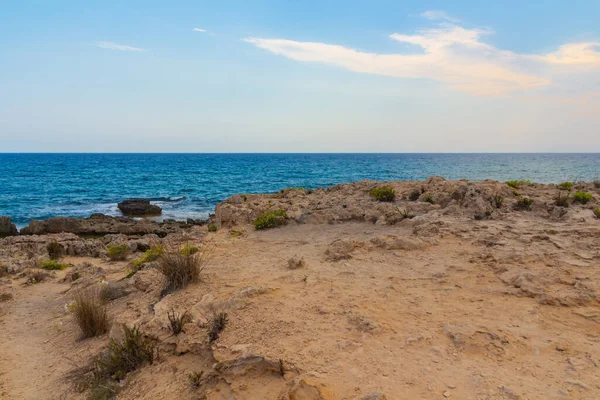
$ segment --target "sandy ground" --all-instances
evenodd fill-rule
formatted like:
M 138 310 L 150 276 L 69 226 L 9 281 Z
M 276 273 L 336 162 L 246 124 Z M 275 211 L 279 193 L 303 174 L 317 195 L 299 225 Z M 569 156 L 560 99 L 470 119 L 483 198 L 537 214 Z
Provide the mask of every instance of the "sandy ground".
M 565 399 L 600 399 L 600 222 L 586 209 L 572 208 L 567 219 L 552 219 L 535 212 L 507 211 L 503 218 L 480 220 L 453 215 L 429 221 L 439 229 L 421 228 L 408 221 L 391 225 L 360 222 L 294 224 L 261 232 L 243 224 L 196 236 L 193 243 L 214 248 L 214 257 L 203 273 L 203 281 L 161 298 L 159 273 L 148 268 L 127 281 L 132 292 L 108 304 L 115 328 L 121 323 L 139 324 L 144 332 L 159 339 L 160 360 L 126 376 L 118 399 Z M 88 395 L 74 390 L 68 376 L 104 348 L 116 329 L 104 337 L 82 340 L 65 306 L 77 284 L 60 283 L 71 267 L 44 282 L 27 286 L 23 277 L 4 278 L 0 291 L 13 294 L 13 299 L 0 303 L 0 399 L 80 399 Z M 128 262 L 110 262 L 100 258 L 69 257 L 65 260 L 75 266 L 87 261 L 104 271 L 95 280 L 116 281 L 124 277 Z M 219 339 L 209 346 L 206 336 L 206 323 L 214 312 L 227 311 L 229 322 Z M 192 321 L 178 337 L 170 335 L 166 313 L 171 309 L 192 314 Z M 189 386 L 188 373 L 201 370 L 216 377 L 197 389 Z M 287 262 L 293 257 L 305 259 L 295 270 Z

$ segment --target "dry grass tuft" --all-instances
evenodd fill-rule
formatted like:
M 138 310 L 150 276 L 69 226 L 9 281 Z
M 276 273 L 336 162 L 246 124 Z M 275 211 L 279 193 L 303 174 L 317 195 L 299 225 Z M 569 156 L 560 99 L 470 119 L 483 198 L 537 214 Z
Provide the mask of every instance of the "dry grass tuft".
M 34 284 L 42 282 L 47 278 L 51 275 L 50 274 L 44 270 L 39 268 L 29 268 L 27 271 L 27 283 L 30 284 Z
M 123 330 L 124 336 L 122 341 L 111 339 L 108 350 L 102 354 L 96 359 L 95 366 L 94 376 L 97 382 L 101 382 L 109 380 L 120 380 L 124 378 L 126 374 L 135 370 L 145 363 L 152 364 L 155 358 L 155 354 L 156 346 L 151 340 L 144 337 L 137 326 L 130 328 L 123 324 Z
M 182 332 L 184 332 L 183 328 L 185 324 L 191 322 L 191 318 L 190 314 L 186 311 L 182 314 L 176 313 L 173 309 L 167 313 L 170 324 L 171 332 L 172 330 L 173 335 L 177 335 Z
M 209 343 L 213 343 L 215 341 L 219 338 L 220 334 L 226 326 L 228 322 L 228 316 L 226 312 L 221 312 L 215 315 L 214 315 L 209 327 L 208 335 Z
M 82 333 L 82 337 L 86 338 L 98 336 L 107 333 L 110 327 L 110 323 L 105 303 L 102 301 L 100 289 L 96 285 L 77 292 L 74 296 L 74 303 L 72 309 L 74 318 Z
M 164 253 L 158 260 L 158 271 L 162 273 L 165 279 L 163 288 L 161 295 L 167 294 L 183 288 L 189 284 L 199 281 L 201 272 L 206 266 L 212 257 L 213 253 L 212 249 L 205 249 L 204 251 L 193 253 L 188 253 L 184 254 L 180 251 L 169 251 Z

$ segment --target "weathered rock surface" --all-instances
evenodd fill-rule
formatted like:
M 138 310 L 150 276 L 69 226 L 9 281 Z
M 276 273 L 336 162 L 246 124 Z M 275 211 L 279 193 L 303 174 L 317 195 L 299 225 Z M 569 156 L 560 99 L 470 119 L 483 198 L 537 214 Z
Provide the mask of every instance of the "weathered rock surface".
M 6 216 L 0 216 L 0 236 L 9 236 L 18 235 L 18 231 L 15 225 L 11 223 L 10 217 Z
M 124 217 L 113 217 L 100 214 L 94 214 L 88 218 L 82 219 L 71 217 L 56 217 L 44 221 L 32 220 L 29 225 L 21 230 L 21 234 L 26 235 L 40 235 L 54 233 L 74 233 L 80 235 L 97 235 L 116 234 L 135 235 L 154 234 L 163 237 L 170 233 L 181 231 L 182 229 L 192 227 L 186 223 L 172 222 L 165 222 L 161 223 L 147 220 L 136 220 Z
M 576 189 L 592 193 L 593 197 L 589 204 L 583 205 L 571 200 L 568 207 L 557 207 L 554 201 L 559 188 L 553 184 L 521 183 L 519 189 L 515 189 L 502 182 L 487 180 L 479 182 L 470 182 L 466 180 L 451 181 L 438 177 L 432 177 L 422 182 L 415 181 L 387 182 L 364 181 L 311 190 L 289 188 L 273 194 L 250 194 L 242 198 L 236 195 L 217 205 L 215 212 L 215 222 L 218 227 L 248 224 L 264 211 L 284 209 L 290 222 L 319 224 L 349 222 L 371 222 L 380 225 L 396 225 L 417 226 L 444 216 L 481 220 L 486 219 L 502 220 L 514 214 L 512 210 L 521 198 L 527 197 L 534 201 L 530 211 L 518 211 L 538 217 L 563 220 L 594 218 L 592 210 L 600 205 L 600 193 L 592 183 L 578 183 Z M 396 191 L 396 199 L 392 202 L 379 202 L 369 195 L 370 189 L 384 184 L 390 186 Z M 413 193 L 419 194 L 414 198 Z
M 118 203 L 118 207 L 124 215 L 129 216 L 147 216 L 158 215 L 162 214 L 162 210 L 159 206 L 151 204 L 149 200 L 141 199 L 128 199 Z

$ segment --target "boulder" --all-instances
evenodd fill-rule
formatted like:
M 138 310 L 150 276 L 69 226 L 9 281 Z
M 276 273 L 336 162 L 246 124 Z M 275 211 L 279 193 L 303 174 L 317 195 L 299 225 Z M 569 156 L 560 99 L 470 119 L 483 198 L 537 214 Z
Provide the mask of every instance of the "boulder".
M 162 214 L 162 209 L 158 206 L 151 204 L 149 200 L 141 199 L 129 199 L 118 203 L 118 207 L 124 215 L 131 216 L 145 216 L 158 215 Z
M 0 216 L 0 236 L 11 236 L 18 235 L 18 231 L 15 225 L 11 223 L 10 217 L 6 216 Z

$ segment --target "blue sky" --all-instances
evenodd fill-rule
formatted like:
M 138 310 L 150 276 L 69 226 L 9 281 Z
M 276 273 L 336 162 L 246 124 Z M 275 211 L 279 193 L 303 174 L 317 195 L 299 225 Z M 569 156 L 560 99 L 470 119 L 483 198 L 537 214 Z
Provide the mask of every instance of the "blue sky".
M 8 1 L 0 9 L 0 152 L 449 152 L 600 151 L 600 1 L 469 2 L 465 1 L 174 1 Z

